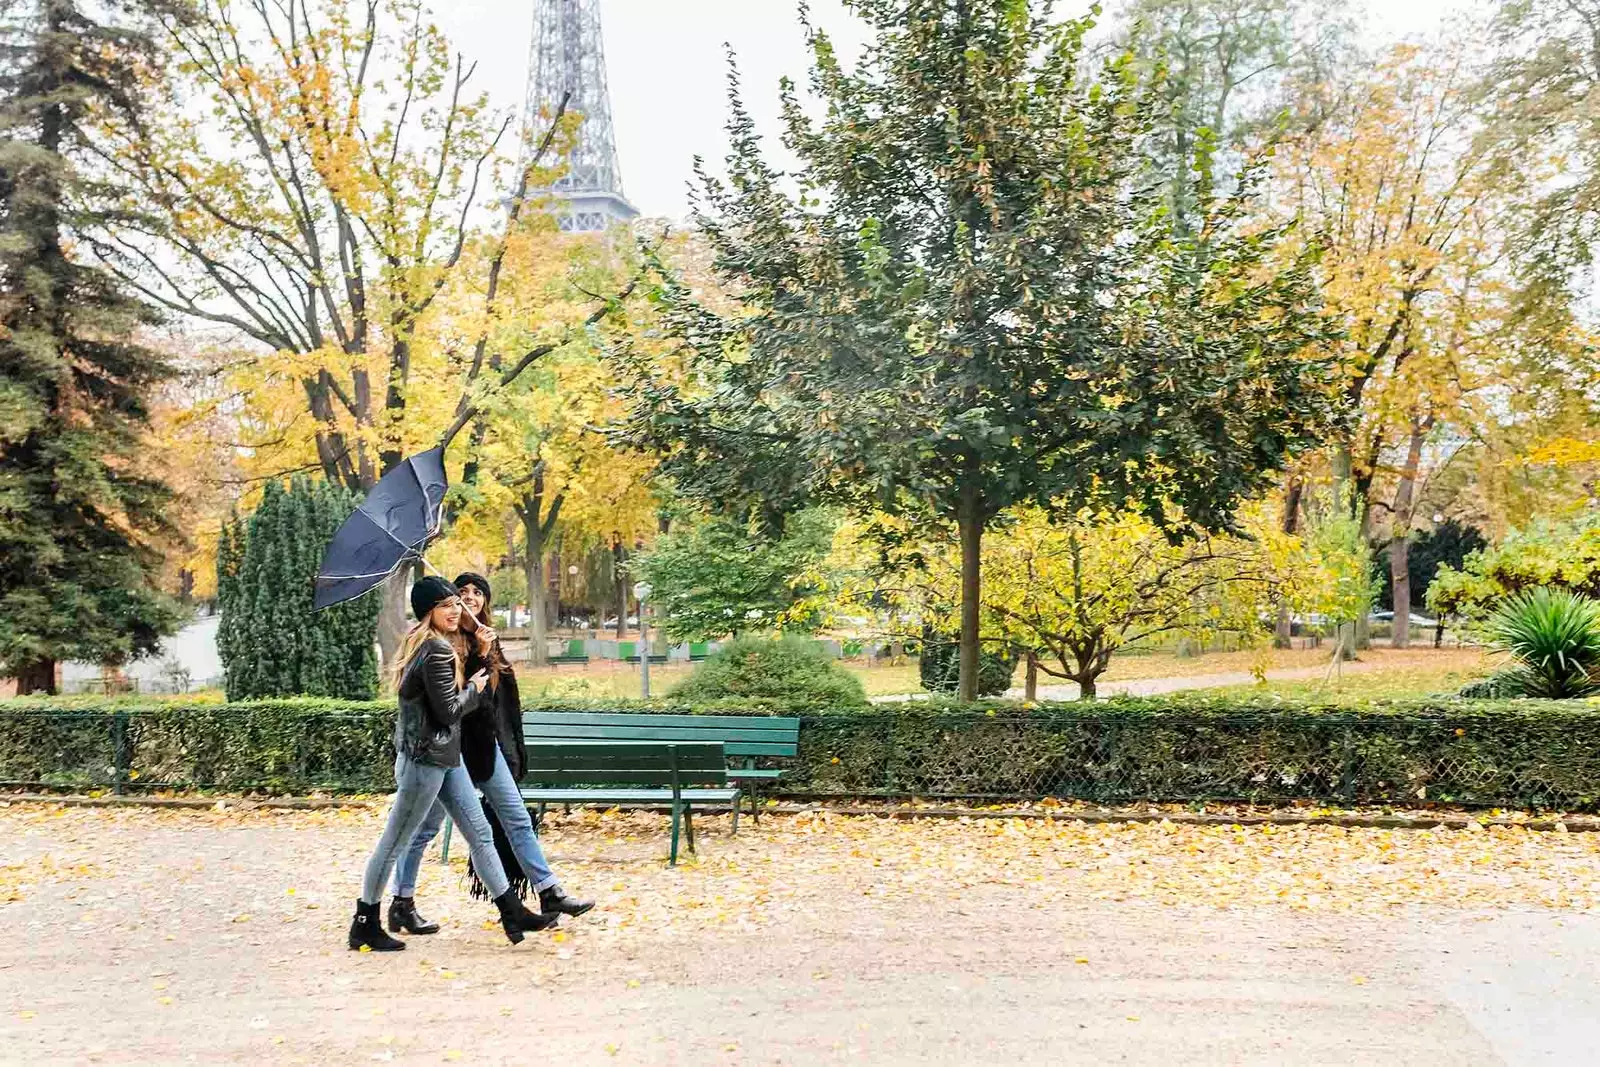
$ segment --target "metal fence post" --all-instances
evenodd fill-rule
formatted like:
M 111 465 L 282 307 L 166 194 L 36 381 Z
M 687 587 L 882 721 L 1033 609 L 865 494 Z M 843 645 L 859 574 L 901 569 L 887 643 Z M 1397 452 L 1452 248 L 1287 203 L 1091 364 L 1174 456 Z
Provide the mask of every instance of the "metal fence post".
M 1342 760 L 1340 792 L 1347 803 L 1353 800 L 1356 789 L 1356 780 L 1354 764 L 1355 750 L 1352 726 L 1348 725 L 1343 730 Z
M 112 738 L 114 749 L 114 770 L 113 793 L 120 795 L 126 793 L 130 774 L 132 753 L 128 729 L 129 725 L 129 712 L 119 711 L 112 715 Z
M 893 796 L 896 787 L 895 768 L 895 731 L 896 717 L 892 714 L 884 714 L 885 729 L 885 796 Z

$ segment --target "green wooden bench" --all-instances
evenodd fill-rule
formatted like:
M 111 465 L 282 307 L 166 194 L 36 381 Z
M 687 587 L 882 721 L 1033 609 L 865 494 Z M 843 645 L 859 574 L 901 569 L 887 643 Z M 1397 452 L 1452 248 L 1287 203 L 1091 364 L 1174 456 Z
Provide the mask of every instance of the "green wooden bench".
M 728 780 L 744 787 L 750 797 L 752 814 L 759 821 L 759 789 L 762 782 L 775 782 L 783 773 L 781 769 L 756 767 L 757 757 L 793 757 L 797 755 L 800 720 L 792 717 L 553 712 L 525 712 L 524 734 L 528 744 L 549 741 L 721 742 L 733 766 L 727 767 Z M 738 807 L 735 803 L 733 829 L 737 833 Z
M 708 658 L 710 654 L 709 649 L 709 643 L 705 642 L 690 642 L 688 657 L 691 662 L 701 662 Z
M 584 641 L 580 638 L 569 641 L 566 651 L 562 654 L 550 657 L 549 663 L 553 665 L 572 664 L 585 665 L 589 663 L 590 658 L 587 654 Z
M 676 865 L 681 825 L 690 853 L 696 851 L 691 812 L 696 804 L 729 804 L 737 819 L 740 789 L 728 786 L 727 755 L 720 741 L 674 741 L 560 740 L 541 737 L 526 739 L 527 763 L 521 793 L 526 801 L 538 803 L 541 814 L 548 804 L 669 804 L 671 812 L 671 841 L 669 863 Z
M 640 663 L 640 657 L 636 642 L 625 641 L 618 644 L 619 657 L 623 662 L 634 663 Z M 665 664 L 669 658 L 666 653 L 650 653 L 650 660 L 651 664 Z

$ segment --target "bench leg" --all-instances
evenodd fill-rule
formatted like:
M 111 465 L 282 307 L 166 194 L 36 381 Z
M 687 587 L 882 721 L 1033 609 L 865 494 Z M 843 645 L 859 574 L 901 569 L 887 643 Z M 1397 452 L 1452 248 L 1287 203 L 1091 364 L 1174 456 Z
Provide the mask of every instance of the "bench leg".
M 760 811 L 759 806 L 759 788 L 758 781 L 752 781 L 750 788 L 750 801 L 753 821 L 759 826 Z
M 685 831 L 689 852 L 695 854 L 695 839 L 692 821 L 692 808 L 689 804 L 685 803 L 683 809 L 683 815 Z
M 741 806 L 741 799 L 740 795 L 736 793 L 731 807 L 732 817 L 732 834 L 737 835 Z
M 672 806 L 670 848 L 669 859 L 669 866 L 675 866 L 678 854 L 680 827 L 680 804 L 674 800 Z
M 449 858 L 449 852 L 453 828 L 453 821 L 447 816 L 445 822 L 445 828 L 441 851 L 441 864 L 448 864 Z

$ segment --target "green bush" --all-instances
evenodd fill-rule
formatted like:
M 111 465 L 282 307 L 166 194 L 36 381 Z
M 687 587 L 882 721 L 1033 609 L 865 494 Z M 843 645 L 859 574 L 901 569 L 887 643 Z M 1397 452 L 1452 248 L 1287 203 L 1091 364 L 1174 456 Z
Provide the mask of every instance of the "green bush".
M 1497 690 L 1505 695 L 1552 699 L 1583 698 L 1600 690 L 1600 602 L 1567 590 L 1539 587 L 1510 596 L 1488 620 L 1484 627 L 1494 650 L 1511 654 L 1518 665 L 1496 676 Z
M 919 660 L 919 678 L 923 689 L 931 693 L 949 694 L 957 692 L 959 685 L 959 643 L 952 639 L 941 640 L 925 638 Z M 980 649 L 978 691 L 979 697 L 993 697 L 1002 695 L 1010 688 L 1018 661 L 1016 653 L 1007 646 L 996 648 L 986 646 Z
M 857 678 L 833 662 L 814 642 L 794 635 L 777 638 L 741 637 L 728 642 L 668 694 L 675 700 L 694 703 L 734 698 L 763 700 L 778 705 L 810 709 L 843 709 L 864 707 L 868 704 L 863 686 Z
M 1051 704 L 1030 708 L 1007 702 L 960 707 L 938 699 L 854 711 L 822 706 L 801 712 L 799 755 L 773 764 L 786 769 L 778 792 L 799 797 L 910 797 L 1001 800 L 1050 796 L 1099 802 L 1220 801 L 1417 806 L 1435 803 L 1600 812 L 1600 706 L 1582 701 L 1431 699 L 1372 704 L 1356 709 L 1304 702 L 1188 694 L 1173 697 Z M 386 703 L 286 701 L 229 705 L 168 703 L 143 706 L 0 701 L 0 784 L 85 789 L 115 786 L 274 793 L 383 792 L 391 789 L 393 708 Z M 799 708 L 750 697 L 701 704 L 670 702 L 537 702 L 539 710 L 795 715 Z

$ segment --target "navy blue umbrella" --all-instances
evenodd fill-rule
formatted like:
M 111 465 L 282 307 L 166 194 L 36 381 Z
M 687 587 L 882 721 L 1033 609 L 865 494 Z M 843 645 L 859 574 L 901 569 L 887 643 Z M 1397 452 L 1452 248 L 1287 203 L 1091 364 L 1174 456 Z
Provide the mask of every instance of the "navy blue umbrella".
M 439 535 L 448 481 L 444 466 L 444 447 L 440 446 L 406 459 L 382 478 L 355 512 L 341 526 L 328 545 L 321 568 L 315 580 L 314 607 L 321 609 L 352 600 L 379 585 L 401 565 L 421 559 L 428 542 Z

